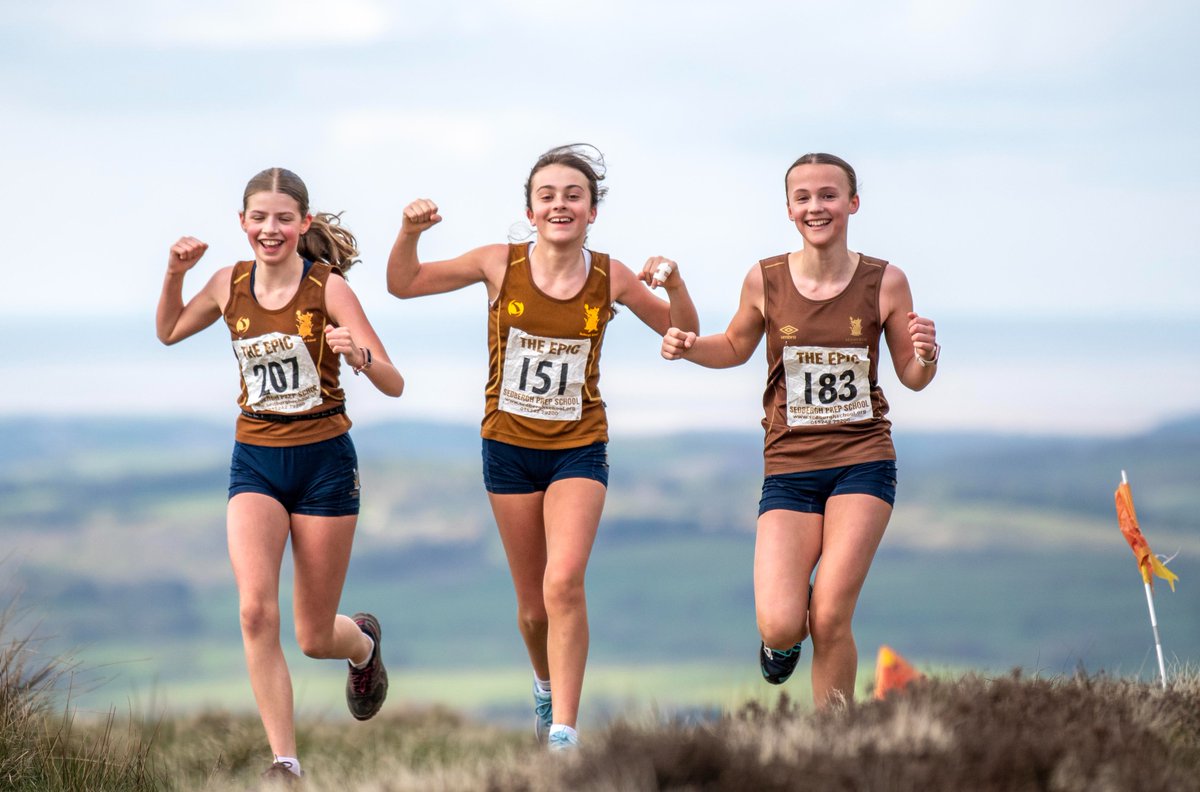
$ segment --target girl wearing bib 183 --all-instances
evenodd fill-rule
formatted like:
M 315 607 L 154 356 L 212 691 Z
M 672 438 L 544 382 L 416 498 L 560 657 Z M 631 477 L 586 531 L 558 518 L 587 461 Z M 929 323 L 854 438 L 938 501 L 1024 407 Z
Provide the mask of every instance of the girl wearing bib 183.
M 220 269 L 186 305 L 181 297 L 184 275 L 203 257 L 207 244 L 188 236 L 172 245 L 156 320 L 158 338 L 171 345 L 223 319 L 230 332 L 242 379 L 227 511 L 228 546 L 239 595 L 240 620 L 251 685 L 275 761 L 263 777 L 288 783 L 302 776 L 296 750 L 291 680 L 280 643 L 279 578 L 283 552 L 290 536 L 294 563 L 294 620 L 298 645 L 307 656 L 348 660 L 347 702 L 353 716 L 362 721 L 377 713 L 387 693 L 387 675 L 382 663 L 379 622 L 370 614 L 360 613 L 351 618 L 337 613 L 359 510 L 357 461 L 339 380 L 340 358 L 388 396 L 400 396 L 405 385 L 343 276 L 357 256 L 355 238 L 329 214 L 310 214 L 306 186 L 293 172 L 277 168 L 260 172 L 246 186 L 240 220 L 254 253 L 254 259 Z
M 788 214 L 804 239 L 802 250 L 763 260 L 751 268 L 743 283 L 739 306 L 725 333 L 698 338 L 694 333 L 672 327 L 663 338 L 662 355 L 668 359 L 684 359 L 719 369 L 745 363 L 766 334 L 768 375 L 764 397 L 765 477 L 759 511 L 754 567 L 756 613 L 761 639 L 759 662 L 764 679 L 776 685 L 786 681 L 795 668 L 806 632 L 813 637 L 812 685 L 815 703 L 822 707 L 839 697 L 853 698 L 858 659 L 850 624 L 865 577 L 889 520 L 895 495 L 896 469 L 887 403 L 877 381 L 880 337 L 885 337 L 895 371 L 905 387 L 922 390 L 935 376 L 940 351 L 933 322 L 913 312 L 911 291 L 903 271 L 885 262 L 847 249 L 848 218 L 860 207 L 855 171 L 843 160 L 830 154 L 808 154 L 797 160 L 785 174 Z
M 490 368 L 482 430 L 484 481 L 509 564 L 517 599 L 519 628 L 534 669 L 535 731 L 553 750 L 577 745 L 576 723 L 588 647 L 584 575 L 605 500 L 607 481 L 607 420 L 598 389 L 600 348 L 615 303 L 622 303 L 650 327 L 661 333 L 674 326 L 698 330 L 696 311 L 673 261 L 651 257 L 638 275 L 620 262 L 583 246 L 602 195 L 603 160 L 579 145 L 546 151 L 534 165 L 525 186 L 526 213 L 538 236 L 533 244 L 486 245 L 445 261 L 421 264 L 416 251 L 420 234 L 442 220 L 437 205 L 423 198 L 408 205 L 388 265 L 388 291 L 401 298 L 446 292 L 483 281 L 488 295 Z M 646 286 L 664 285 L 669 302 L 656 298 Z

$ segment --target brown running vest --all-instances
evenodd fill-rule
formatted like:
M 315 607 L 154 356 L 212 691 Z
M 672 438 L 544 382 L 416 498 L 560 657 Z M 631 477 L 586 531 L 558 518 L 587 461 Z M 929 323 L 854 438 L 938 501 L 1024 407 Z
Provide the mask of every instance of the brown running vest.
M 261 307 L 249 288 L 254 261 L 236 263 L 231 278 L 230 297 L 223 311 L 242 376 L 239 404 L 244 413 L 261 414 L 268 418 L 254 418 L 242 413 L 236 422 L 236 440 L 248 444 L 279 447 L 301 445 L 333 438 L 350 430 L 351 422 L 344 412 L 344 394 L 339 385 L 339 356 L 331 352 L 323 333 L 328 320 L 325 308 L 325 285 L 334 270 L 327 262 L 313 262 L 289 304 L 272 311 Z M 308 418 L 339 408 L 339 414 Z M 275 415 L 284 420 L 268 420 Z
M 509 244 L 508 266 L 497 298 L 490 307 L 488 323 L 489 369 L 482 437 L 524 447 L 542 449 L 562 449 L 579 447 L 608 440 L 605 408 L 598 389 L 600 352 L 606 326 L 612 317 L 608 254 L 592 252 L 589 274 L 580 292 L 569 299 L 555 299 L 543 293 L 534 283 L 529 258 L 529 244 Z
M 874 461 L 895 460 L 886 399 L 878 384 L 879 343 L 883 328 L 879 312 L 879 294 L 886 261 L 862 255 L 849 284 L 838 296 L 820 302 L 806 298 L 795 288 L 786 254 L 760 261 L 764 285 L 768 374 L 764 395 L 765 475 L 810 471 Z

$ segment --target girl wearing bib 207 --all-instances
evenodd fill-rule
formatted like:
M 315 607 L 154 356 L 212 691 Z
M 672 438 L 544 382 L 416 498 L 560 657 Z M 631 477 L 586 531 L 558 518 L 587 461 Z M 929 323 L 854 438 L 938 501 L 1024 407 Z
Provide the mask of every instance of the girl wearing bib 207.
M 765 476 L 757 526 L 754 577 L 760 667 L 766 681 L 781 685 L 794 671 L 806 632 L 812 635 L 812 682 L 815 703 L 822 707 L 839 697 L 853 698 L 858 660 L 850 624 L 865 577 L 889 520 L 895 495 L 896 469 L 886 402 L 877 380 L 880 337 L 885 337 L 895 371 L 906 388 L 921 390 L 934 378 L 940 351 L 933 322 L 914 313 L 908 282 L 899 267 L 847 249 L 848 220 L 859 208 L 856 175 L 848 163 L 829 154 L 808 154 L 796 161 L 785 175 L 788 213 L 804 240 L 802 250 L 762 260 L 745 276 L 738 310 L 724 333 L 698 338 L 694 333 L 672 327 L 663 338 L 662 355 L 669 359 L 685 359 L 713 368 L 736 366 L 748 360 L 765 334 L 767 341 L 768 378 L 764 396 Z
M 192 237 L 181 238 L 171 249 L 156 321 L 159 340 L 171 345 L 223 319 L 230 332 L 242 379 L 227 511 L 228 546 L 239 595 L 240 620 L 251 685 L 275 760 L 263 778 L 294 782 L 301 774 L 296 748 L 291 680 L 280 642 L 279 579 L 282 556 L 290 536 L 294 563 L 294 616 L 297 641 L 306 656 L 349 660 L 346 700 L 353 716 L 362 721 L 377 713 L 387 693 L 387 675 L 382 663 L 379 622 L 367 612 L 348 617 L 337 613 L 359 509 L 357 461 L 338 377 L 341 358 L 385 394 L 399 397 L 405 385 L 343 276 L 358 255 L 354 238 L 332 215 L 310 214 L 306 186 L 293 172 L 277 168 L 261 172 L 247 184 L 240 220 L 254 253 L 254 259 L 220 269 L 186 306 L 181 298 L 184 275 L 203 257 L 208 245 Z
M 653 256 L 637 275 L 619 261 L 584 247 L 588 227 L 596 218 L 604 162 L 581 147 L 561 147 L 540 156 L 525 185 L 526 213 L 538 236 L 534 244 L 484 246 L 447 261 L 420 264 L 416 250 L 420 234 L 442 220 L 435 203 L 421 198 L 408 206 L 388 264 L 388 291 L 401 298 L 446 292 L 483 281 L 488 294 L 490 367 L 482 429 L 484 480 L 511 571 L 517 600 L 519 628 L 534 669 L 535 731 L 554 750 L 577 744 L 576 722 L 588 647 L 584 577 L 607 490 L 607 424 L 598 386 L 601 345 L 616 302 L 623 304 L 658 333 L 673 325 L 698 330 L 696 311 L 673 262 Z M 664 285 L 670 302 L 656 298 L 646 286 Z

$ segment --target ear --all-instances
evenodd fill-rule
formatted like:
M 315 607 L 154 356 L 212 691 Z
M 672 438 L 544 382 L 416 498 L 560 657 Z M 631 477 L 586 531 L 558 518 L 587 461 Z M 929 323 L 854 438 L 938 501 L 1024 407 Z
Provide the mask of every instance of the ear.
M 247 230 L 245 218 L 245 214 L 243 211 L 239 211 L 238 214 L 239 224 L 243 231 Z
M 856 194 L 849 202 L 850 205 L 849 214 L 854 214 L 858 211 L 860 204 L 860 200 L 859 195 Z
M 308 231 L 312 223 L 313 219 L 313 214 L 307 214 L 304 219 L 302 223 L 300 233 L 302 235 Z
M 596 220 L 598 207 L 593 205 L 589 210 L 589 214 L 588 225 L 592 224 Z

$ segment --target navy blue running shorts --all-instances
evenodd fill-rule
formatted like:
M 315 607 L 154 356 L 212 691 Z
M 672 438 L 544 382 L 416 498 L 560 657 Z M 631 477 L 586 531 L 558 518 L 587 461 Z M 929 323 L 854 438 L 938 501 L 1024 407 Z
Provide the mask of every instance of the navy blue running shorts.
M 897 468 L 894 460 L 882 460 L 826 469 L 768 476 L 764 479 L 759 507 L 759 516 L 767 511 L 777 509 L 824 514 L 826 501 L 832 496 L 850 494 L 867 494 L 881 499 L 894 506 L 897 482 Z
M 290 514 L 332 516 L 358 515 L 360 491 L 356 451 L 348 432 L 328 440 L 291 447 L 271 447 L 235 442 L 231 463 L 229 497 L 248 492 L 260 493 L 278 500 Z
M 576 448 L 547 450 L 527 448 L 484 438 L 482 448 L 483 474 L 486 491 L 495 494 L 527 494 L 546 490 L 552 482 L 568 478 L 583 478 L 595 480 L 607 487 L 608 479 L 607 445 L 604 441 Z

